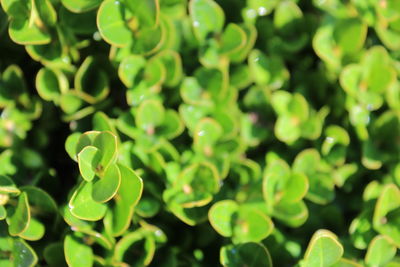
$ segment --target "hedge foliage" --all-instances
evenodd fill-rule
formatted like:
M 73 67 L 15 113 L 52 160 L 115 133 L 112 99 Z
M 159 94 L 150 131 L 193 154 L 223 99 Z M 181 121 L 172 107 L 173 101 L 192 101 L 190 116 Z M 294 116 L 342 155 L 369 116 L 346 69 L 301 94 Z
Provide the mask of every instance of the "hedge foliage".
M 0 266 L 66 266 L 79 267 L 102 266 L 201 266 L 256 267 L 283 266 L 315 267 L 400 266 L 400 188 L 400 1 L 394 0 L 1 0 L 0 25 Z

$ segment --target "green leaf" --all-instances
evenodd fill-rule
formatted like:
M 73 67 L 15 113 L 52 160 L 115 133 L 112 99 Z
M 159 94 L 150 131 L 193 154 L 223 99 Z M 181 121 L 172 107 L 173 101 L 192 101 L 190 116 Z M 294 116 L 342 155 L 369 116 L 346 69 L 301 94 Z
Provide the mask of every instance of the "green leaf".
M 125 57 L 120 64 L 118 70 L 118 75 L 121 80 L 124 84 L 128 88 L 132 87 L 138 83 L 141 77 L 141 71 L 143 71 L 145 67 L 146 63 L 146 61 L 144 57 L 136 55 L 130 55 L 126 57 Z
M 125 6 L 124 2 L 113 0 L 107 0 L 103 1 L 98 11 L 97 20 L 97 26 L 101 35 L 107 43 L 120 47 L 126 46 L 133 42 L 133 35 L 127 24 L 130 20 L 133 22 L 132 16 L 130 10 Z
M 180 135 L 183 131 L 185 126 L 184 125 L 179 115 L 175 110 L 169 110 L 166 110 L 163 124 L 160 126 L 159 133 L 160 136 L 163 136 L 168 139 L 172 139 Z
M 99 163 L 97 172 L 102 173 L 108 166 L 114 162 L 117 156 L 117 137 L 112 133 L 108 131 L 103 131 L 96 135 L 93 141 L 92 145 L 97 148 L 100 152 L 101 157 Z
M 18 235 L 20 237 L 26 240 L 32 241 L 36 241 L 41 239 L 44 236 L 45 232 L 45 225 L 33 218 L 31 218 L 29 222 L 29 224 L 28 228 Z
M 39 28 L 36 24 L 31 26 L 29 20 L 22 18 L 14 18 L 10 23 L 9 30 L 10 38 L 16 43 L 23 45 L 40 45 L 47 44 L 51 42 L 51 36 L 48 30 Z
M 231 200 L 223 200 L 214 204 L 210 209 L 208 213 L 208 217 L 211 224 L 214 229 L 221 235 L 225 237 L 231 237 L 233 233 L 233 226 L 234 222 L 232 219 L 233 215 L 238 211 L 239 206 L 235 201 Z
M 240 244 L 234 245 L 230 245 L 222 247 L 220 251 L 220 260 L 221 264 L 225 267 L 237 267 L 241 266 L 256 267 L 273 267 L 272 262 L 270 254 L 267 249 L 263 244 L 259 243 L 251 242 Z
M 334 234 L 327 230 L 318 230 L 313 236 L 308 246 L 304 257 L 304 261 L 301 267 L 328 267 L 333 265 L 338 262 L 341 258 L 343 254 L 343 247 L 339 242 Z
M 24 79 L 24 75 L 22 71 L 18 66 L 14 65 L 10 65 L 3 71 L 2 78 L 3 82 L 1 87 L 0 98 L 0 106 L 3 107 L 11 103 L 20 97 L 26 94 L 26 85 Z
M 285 185 L 285 189 L 283 190 L 282 195 L 280 201 L 284 203 L 291 203 L 299 201 L 306 195 L 308 190 L 309 184 L 309 183 L 307 178 L 308 177 L 301 173 L 292 173 L 292 175 L 287 180 Z
M 2 204 L 0 207 L 0 220 L 4 220 L 7 216 L 7 212 L 4 206 Z
M 121 184 L 115 197 L 114 196 L 115 205 L 112 213 L 113 231 L 113 236 L 118 236 L 123 234 L 129 226 L 133 213 L 135 207 L 139 201 L 141 197 L 143 189 L 143 183 L 141 178 L 131 169 L 127 167 L 122 165 L 118 165 L 121 175 Z
M 57 13 L 52 4 L 50 0 L 34 0 L 30 3 L 32 3 L 30 18 L 30 22 L 31 24 L 34 18 L 35 20 L 34 22 L 42 31 L 47 29 L 45 26 L 40 24 L 42 23 L 48 26 L 55 26 L 55 25 L 57 21 Z M 38 23 L 40 19 L 41 23 Z
M 193 105 L 191 105 L 181 104 L 179 108 L 179 113 L 181 116 L 186 126 L 189 130 L 194 131 L 196 126 L 201 119 L 206 116 L 207 110 L 206 108 Z
M 84 267 L 89 266 L 87 267 L 93 266 L 94 258 L 93 252 L 91 247 L 85 244 L 79 239 L 75 235 L 67 234 L 64 240 L 64 251 L 65 257 L 69 267 Z
M 347 259 L 343 258 L 338 261 L 338 262 L 331 266 L 334 267 L 362 267 L 362 265 L 357 263 L 357 262 Z
M 100 111 L 99 111 L 94 114 L 92 119 L 93 129 L 96 131 L 107 131 L 111 132 L 115 135 L 117 136 L 117 140 L 118 139 L 117 130 L 116 132 L 115 126 L 112 120 L 104 113 Z
M 285 161 L 280 159 L 275 159 L 266 169 L 264 175 L 262 188 L 263 190 L 263 195 L 266 202 L 268 206 L 272 207 L 276 202 L 276 193 L 280 193 L 280 192 L 285 190 L 286 182 L 290 179 L 291 175 L 291 171 L 289 165 Z
M 53 216 L 58 213 L 58 208 L 57 204 L 54 200 L 47 192 L 42 189 L 38 187 L 28 185 L 20 187 L 22 191 L 27 193 L 29 200 L 30 207 L 34 209 L 38 213 L 37 216 Z
M 330 68 L 338 69 L 340 65 L 340 57 L 341 59 L 340 51 L 338 52 L 335 48 L 335 44 L 332 39 L 333 32 L 334 28 L 334 24 L 329 23 L 318 28 L 318 29 L 314 37 L 312 42 L 314 50 L 319 57 L 328 64 Z
M 307 100 L 305 98 L 302 94 L 296 93 L 294 94 L 293 94 L 291 99 L 289 103 L 288 104 L 288 111 L 293 117 L 293 119 L 297 120 L 300 122 L 302 122 L 310 118 L 310 111 Z
M 65 221 L 68 225 L 74 229 L 81 231 L 89 231 L 93 226 L 93 222 L 86 221 L 79 219 L 72 214 L 68 205 L 64 205 L 66 206 L 61 207 L 60 212 L 62 215 Z
M 164 66 L 166 73 L 164 84 L 169 87 L 173 87 L 178 85 L 183 76 L 182 61 L 180 54 L 173 50 L 164 50 L 157 54 L 157 56 L 161 61 Z
M 92 10 L 96 8 L 101 4 L 102 0 L 61 0 L 62 4 L 69 10 L 76 13 L 81 13 L 86 12 Z
M 289 115 L 282 115 L 284 116 L 279 116 L 274 128 L 274 132 L 277 139 L 290 145 L 300 138 L 301 134 L 301 131 L 298 119 Z
M 387 184 L 382 190 L 376 203 L 374 212 L 373 217 L 373 228 L 379 233 L 384 235 L 389 238 L 398 246 L 400 245 L 400 231 L 398 225 L 398 221 L 400 217 L 398 213 L 400 206 L 400 191 L 396 185 L 392 184 Z
M 202 68 L 197 69 L 194 74 L 199 84 L 203 89 L 206 93 L 201 97 L 206 98 L 210 98 L 215 101 L 223 102 L 225 100 L 229 100 L 229 93 L 234 93 L 234 90 L 228 90 L 228 80 L 226 76 L 223 71 L 217 68 Z
M 74 13 L 66 8 L 62 7 L 59 11 L 59 21 L 66 25 L 67 28 L 76 34 L 93 35 L 97 30 L 96 19 L 97 13 L 97 9 L 93 9 L 89 11 L 82 13 Z M 63 1 L 66 2 L 68 1 Z
M 376 25 L 375 29 L 379 38 L 384 45 L 388 48 L 392 50 L 398 50 L 400 47 L 399 40 L 400 42 L 400 36 L 398 32 L 399 31 L 394 28 L 396 27 L 392 27 L 392 24 L 396 24 L 396 20 L 392 22 L 388 24 L 390 25 L 381 24 L 383 25 Z
M 10 213 L 7 223 L 9 224 L 9 228 L 8 228 L 10 235 L 14 236 L 18 235 L 22 233 L 28 228 L 30 221 L 31 217 L 29 204 L 28 199 L 28 195 L 24 192 L 22 192 L 19 197 L 18 199 L 18 203 L 13 213 Z
M 60 100 L 60 106 L 63 111 L 68 114 L 72 114 L 76 112 L 82 107 L 83 103 L 82 99 L 80 98 L 75 90 L 70 90 L 64 94 L 61 95 Z
M 221 44 L 220 53 L 223 54 L 229 54 L 234 53 L 242 49 L 246 43 L 246 34 L 243 29 L 236 24 L 232 23 L 231 23 L 229 24 L 228 24 L 222 35 L 221 40 Z
M 69 207 L 72 214 L 78 218 L 83 220 L 94 221 L 101 220 L 99 219 L 103 218 L 107 209 L 107 206 L 101 203 L 94 201 L 92 197 L 93 186 L 92 183 L 82 182 L 73 194 L 69 202 Z
M 126 235 L 117 243 L 115 248 L 114 257 L 117 261 L 121 261 L 129 255 L 130 248 L 137 248 L 141 253 L 133 259 L 140 265 L 145 266 L 149 264 L 152 260 L 156 249 L 156 245 L 155 240 L 152 236 L 146 235 L 143 230 L 145 229 L 141 229 L 130 233 Z
M 333 34 L 333 35 L 337 44 L 345 54 L 349 54 L 354 53 L 362 49 L 367 35 L 367 29 L 368 29 L 367 25 L 360 20 L 351 18 L 349 19 L 340 20 L 335 24 L 335 28 Z
M 350 142 L 350 138 L 346 130 L 343 128 L 339 126 L 335 125 L 329 125 L 325 130 L 326 139 L 325 139 L 321 149 L 322 150 L 322 154 L 328 154 L 334 146 L 339 144 L 344 146 L 348 146 Z
M 20 192 L 20 191 L 16 186 L 12 180 L 12 179 L 7 176 L 3 175 L 0 175 L 0 193 L 3 194 L 19 194 Z
M 250 24 L 242 24 L 244 25 L 240 25 L 240 26 L 245 33 L 246 38 L 245 39 L 246 41 L 243 47 L 243 48 L 240 49 L 230 54 L 230 58 L 232 62 L 236 63 L 243 62 L 247 57 L 249 52 L 252 50 L 257 38 L 257 31 L 254 25 Z
M 106 202 L 113 198 L 117 192 L 120 186 L 121 182 L 121 174 L 116 164 L 111 164 L 105 169 L 104 174 L 100 179 L 94 182 L 92 192 L 92 196 L 93 200 L 101 203 Z
M 276 7 L 274 15 L 274 26 L 279 30 L 283 32 L 283 34 L 288 34 L 293 33 L 293 30 L 296 30 L 296 26 L 300 24 L 301 24 L 301 19 L 303 15 L 301 9 L 297 6 L 295 2 L 287 1 L 289 2 L 283 1 L 285 2 L 280 2 L 278 6 Z
M 156 127 L 160 126 L 164 122 L 165 110 L 161 102 L 156 100 L 145 100 L 138 108 L 137 113 L 135 117 L 137 126 L 144 130 L 147 134 L 151 135 L 155 133 Z
M 88 182 L 92 181 L 94 178 L 96 173 L 96 169 L 100 161 L 100 155 L 99 151 L 96 147 L 92 146 L 86 146 L 78 155 L 79 170 L 83 178 Z
M 50 101 L 54 101 L 58 102 L 61 94 L 67 92 L 69 88 L 68 80 L 64 74 L 60 70 L 45 68 L 41 68 L 36 77 L 36 88 L 40 96 L 45 100 Z
M 309 214 L 306 204 L 302 201 L 297 201 L 299 202 L 289 203 L 280 203 L 278 204 L 274 207 L 272 216 L 279 220 L 286 225 L 290 226 L 291 227 L 298 227 L 302 225 L 307 221 Z
M 14 257 L 14 266 L 19 267 L 32 267 L 37 265 L 38 259 L 38 258 L 35 252 L 24 240 L 20 239 L 14 239 L 13 244 L 13 252 L 12 250 Z
M 76 144 L 75 151 L 76 149 L 76 153 L 78 153 L 83 150 L 86 146 L 89 146 L 93 144 L 94 140 L 101 132 L 99 131 L 88 131 L 80 135 L 78 141 Z
M 130 205 L 134 206 L 138 203 L 142 193 L 143 189 L 143 182 L 141 178 L 131 169 L 127 167 L 122 165 L 118 165 L 119 168 L 121 173 L 121 186 L 118 192 L 118 194 L 122 201 L 126 202 Z
M 270 235 L 274 227 L 274 225 L 270 218 L 261 211 L 244 204 L 240 206 L 238 211 L 237 216 L 234 220 L 233 236 L 232 240 L 236 243 L 251 242 L 259 242 L 264 239 L 269 235 Z
M 360 85 L 360 81 L 362 74 L 362 66 L 355 64 L 349 64 L 344 67 L 340 75 L 340 83 L 345 92 L 351 96 L 356 97 L 359 92 L 358 88 Z
M 330 175 L 322 173 L 318 173 L 316 174 L 306 176 L 308 177 L 309 185 L 309 189 L 307 193 L 306 198 L 311 201 L 318 204 L 325 204 L 331 202 L 334 198 L 335 194 L 334 189 L 334 181 Z
M 141 28 L 135 35 L 135 40 L 132 45 L 132 52 L 136 54 L 147 55 L 152 54 L 159 50 L 163 45 L 165 40 L 165 31 L 161 24 L 159 24 L 154 28 Z
M 239 90 L 246 88 L 252 83 L 253 79 L 252 75 L 249 69 L 246 65 L 240 64 L 241 65 L 234 66 L 232 67 L 230 77 L 230 82 L 232 86 L 237 88 Z
M 138 20 L 139 27 L 144 28 L 149 28 L 156 27 L 159 22 L 159 0 L 136 0 L 132 1 L 126 1 L 125 3 Z
M 368 247 L 367 254 L 366 252 L 365 260 L 366 264 L 370 265 L 371 266 L 386 266 L 386 265 L 396 254 L 397 249 L 395 245 L 389 239 L 384 236 L 380 235 L 377 235 L 371 242 Z
M 150 218 L 154 216 L 160 211 L 161 207 L 160 201 L 159 201 L 156 199 L 155 198 L 144 195 L 145 196 L 142 196 L 138 204 L 137 205 L 136 212 L 141 216 L 145 218 Z
M 81 151 L 77 151 L 77 144 L 81 136 L 81 133 L 77 132 L 75 132 L 68 136 L 65 142 L 65 150 L 66 150 L 68 154 L 73 160 L 78 161 L 77 156 L 77 154 Z
M 156 58 L 152 58 L 154 59 L 149 60 L 146 65 L 143 74 L 146 80 L 146 85 L 151 88 L 155 91 L 159 89 L 156 88 L 161 85 L 164 81 L 165 80 L 166 72 L 165 68 L 160 59 Z
M 207 156 L 213 155 L 215 147 L 218 141 L 221 137 L 223 133 L 222 128 L 214 119 L 210 118 L 205 118 L 200 120 L 196 126 L 194 133 L 193 141 L 195 150 L 200 152 Z
M 367 168 L 372 170 L 376 170 L 381 168 L 383 163 L 382 160 L 382 155 L 380 152 L 374 145 L 370 140 L 367 140 L 363 142 L 362 147 L 362 164 Z
M 95 57 L 89 56 L 84 61 L 81 65 L 76 73 L 75 77 L 74 82 L 75 89 L 81 98 L 90 103 L 93 104 L 106 98 L 109 92 L 108 77 L 106 73 L 101 68 L 99 63 Z
M 180 93 L 185 103 L 196 105 L 198 104 L 206 106 L 210 106 L 211 104 L 208 94 L 202 87 L 199 83 L 196 78 L 192 77 L 186 77 L 183 81 L 180 87 Z
M 254 50 L 250 52 L 248 59 L 248 63 L 254 80 L 256 84 L 263 86 L 264 85 L 269 85 L 273 90 L 281 88 L 289 76 L 289 74 L 281 58 L 273 55 L 271 56 L 267 56 L 258 50 Z
M 247 6 L 253 11 L 250 13 L 254 12 L 260 16 L 265 16 L 272 12 L 276 6 L 279 2 L 280 1 L 274 0 L 248 0 L 247 2 Z
M 67 266 L 65 259 L 63 245 L 63 243 L 59 242 L 55 243 L 52 243 L 45 247 L 43 254 L 44 258 L 49 265 L 52 266 L 58 266 L 63 267 Z
M 334 179 L 327 173 L 319 171 L 319 166 L 321 161 L 320 156 L 317 150 L 313 149 L 306 149 L 297 155 L 293 163 L 293 171 L 303 173 L 307 176 L 309 183 L 309 188 L 307 193 L 306 198 L 316 203 L 320 204 L 324 204 L 329 202 L 333 200 L 334 196 Z
M 199 41 L 204 42 L 208 38 L 210 34 L 220 33 L 224 25 L 225 20 L 225 16 L 223 11 L 219 5 L 215 1 L 211 0 L 191 0 L 189 4 L 190 17 L 195 34 Z
M 207 162 L 203 162 L 199 163 L 194 163 L 183 170 L 173 185 L 173 187 L 165 191 L 163 197 L 168 202 L 175 202 L 185 208 L 201 207 L 207 205 L 212 199 L 214 194 L 218 192 L 219 188 L 219 179 L 217 170 L 214 165 Z
M 392 65 L 391 59 L 388 53 L 384 47 L 380 46 L 374 46 L 366 53 L 363 59 L 364 70 L 363 73 L 363 78 L 368 86 L 368 90 L 378 93 L 382 93 L 386 91 L 389 86 L 395 82 L 396 75 Z M 380 71 L 384 70 L 384 72 L 377 72 Z

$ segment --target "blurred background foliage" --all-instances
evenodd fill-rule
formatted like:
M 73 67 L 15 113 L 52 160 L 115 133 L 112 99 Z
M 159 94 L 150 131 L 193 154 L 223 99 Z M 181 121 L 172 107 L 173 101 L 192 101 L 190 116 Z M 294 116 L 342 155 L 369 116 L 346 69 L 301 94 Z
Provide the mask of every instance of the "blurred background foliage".
M 23 0 L 1 0 L 0 21 L 0 266 L 7 266 L 269 266 L 400 266 L 397 250 L 400 246 L 400 1 L 393 0 Z

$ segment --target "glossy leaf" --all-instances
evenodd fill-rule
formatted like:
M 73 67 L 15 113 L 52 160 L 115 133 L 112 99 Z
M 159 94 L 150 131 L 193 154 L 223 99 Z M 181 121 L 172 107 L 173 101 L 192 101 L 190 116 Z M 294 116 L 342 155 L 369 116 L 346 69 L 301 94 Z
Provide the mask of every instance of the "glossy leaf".
M 68 81 L 64 74 L 58 70 L 54 70 L 45 68 L 42 68 L 38 73 L 36 79 L 36 88 L 39 94 L 44 100 L 51 101 L 59 101 L 58 99 L 61 93 L 65 93 L 68 89 Z
M 90 103 L 95 103 L 98 101 L 102 100 L 107 96 L 109 92 L 108 83 L 108 77 L 104 71 L 100 68 L 98 63 L 95 58 L 91 57 L 87 57 L 79 68 L 75 76 L 74 83 L 75 89 L 79 94 L 81 98 Z
M 220 253 L 220 261 L 223 266 L 230 267 L 246 266 L 253 267 L 258 266 L 269 267 L 273 266 L 272 263 L 271 257 L 266 247 L 260 243 L 248 242 L 250 243 L 246 243 L 235 245 L 229 245 L 221 248 Z
M 343 254 L 343 249 L 342 245 L 338 242 L 337 237 L 332 233 L 326 230 L 318 230 L 313 236 L 309 244 L 306 252 L 304 258 L 304 262 L 302 266 L 306 267 L 323 266 L 329 267 L 333 265 L 339 261 Z
M 393 184 L 389 184 L 384 187 L 381 193 L 376 204 L 373 216 L 373 226 L 375 230 L 391 239 L 395 244 L 399 244 L 400 240 L 400 233 L 397 226 L 397 219 L 398 217 L 397 212 L 400 206 L 399 196 L 400 192 L 398 188 Z
M 131 55 L 127 57 L 119 64 L 118 74 L 121 80 L 125 85 L 125 86 L 130 87 L 138 83 L 138 79 L 142 76 L 140 76 L 140 72 L 144 69 L 146 62 L 146 61 L 143 57 L 135 55 Z
M 105 169 L 104 174 L 99 180 L 94 181 L 92 192 L 92 197 L 94 201 L 102 203 L 108 201 L 116 195 L 121 183 L 121 174 L 119 169 L 116 164 L 111 164 Z
M 0 193 L 4 194 L 15 193 L 13 194 L 18 194 L 20 191 L 16 186 L 14 183 L 8 176 L 0 175 Z
M 18 203 L 14 211 L 10 215 L 8 222 L 9 226 L 8 230 L 9 230 L 10 235 L 15 236 L 20 234 L 24 232 L 29 226 L 31 217 L 29 204 L 27 195 L 25 192 L 21 193 L 18 199 Z
M 11 21 L 9 29 L 10 38 L 15 42 L 22 45 L 41 45 L 50 43 L 51 37 L 48 31 L 46 30 L 43 31 L 37 26 L 30 27 L 29 22 L 27 19 L 20 18 L 16 18 Z
M 92 197 L 92 193 L 93 187 L 92 183 L 82 182 L 76 190 L 72 196 L 69 202 L 69 207 L 72 214 L 78 218 L 84 220 L 93 221 L 100 220 L 105 214 L 107 208 L 104 204 L 96 202 Z
M 96 147 L 92 146 L 86 146 L 78 155 L 78 160 L 80 172 L 82 176 L 85 180 L 89 182 L 92 181 L 95 176 L 96 170 L 97 167 L 100 161 L 100 155 L 99 151 Z
M 386 264 L 395 256 L 397 249 L 394 244 L 392 244 L 390 240 L 384 236 L 376 236 L 371 242 L 368 248 L 367 253 L 365 257 L 365 261 L 368 265 L 373 266 L 383 266 Z
M 247 242 L 259 242 L 267 237 L 273 230 L 274 226 L 270 218 L 261 211 L 255 209 L 248 206 L 243 205 L 239 210 L 235 219 L 235 225 L 233 231 L 233 241 L 238 243 Z
M 71 11 L 76 13 L 80 13 L 89 11 L 97 7 L 101 4 L 102 1 L 100 0 L 91 0 L 87 1 L 75 0 L 63 0 L 61 1 L 64 6 Z
M 57 204 L 55 201 L 47 192 L 42 189 L 38 187 L 26 185 L 21 187 L 22 191 L 27 193 L 29 200 L 30 207 L 31 207 L 36 210 L 34 211 L 39 213 L 38 216 L 44 216 L 42 217 L 51 216 L 55 216 L 53 215 L 58 213 Z
M 143 184 L 142 180 L 134 171 L 129 168 L 122 165 L 118 165 L 121 175 L 121 184 L 117 193 L 115 197 L 114 196 L 115 206 L 113 212 L 113 234 L 117 236 L 121 235 L 129 226 L 133 213 L 135 207 L 141 197 L 143 189 Z
M 68 266 L 76 267 L 85 266 L 93 266 L 93 260 L 94 262 L 92 249 L 88 246 L 82 243 L 83 242 L 73 235 L 69 234 L 65 237 L 64 242 L 64 252 L 66 260 L 68 264 Z
M 241 49 L 245 44 L 246 40 L 246 36 L 244 31 L 238 25 L 231 23 L 232 24 L 228 24 L 225 30 L 222 35 L 220 53 L 225 54 L 229 54 L 234 53 Z
M 0 220 L 4 220 L 7 216 L 7 212 L 4 206 L 0 206 Z
M 221 32 L 224 25 L 225 16 L 220 6 L 215 2 L 211 0 L 191 0 L 189 6 L 192 24 L 197 38 L 201 41 L 205 41 L 210 34 L 217 33 Z
M 231 237 L 233 233 L 233 227 L 234 221 L 233 223 L 232 217 L 237 211 L 239 207 L 235 201 L 229 200 L 224 200 L 216 203 L 210 208 L 209 213 L 209 219 L 211 224 L 216 231 L 220 234 L 225 237 Z
M 33 218 L 31 218 L 29 222 L 29 225 L 27 229 L 25 230 L 20 234 L 19 235 L 20 237 L 26 240 L 33 241 L 39 240 L 44 236 L 45 232 L 45 227 L 42 223 L 37 220 Z
M 24 266 L 31 267 L 36 266 L 37 262 L 38 262 L 38 258 L 35 252 L 34 251 L 24 240 L 20 239 L 14 239 L 13 244 L 13 253 L 15 257 L 14 258 L 14 265 L 17 266 Z
M 96 171 L 100 172 L 104 171 L 109 165 L 113 163 L 117 155 L 117 140 L 116 136 L 112 133 L 108 131 L 104 131 L 102 132 L 101 132 L 97 135 L 96 136 L 93 141 L 93 146 L 97 148 L 100 152 L 101 157 L 99 161 L 99 165 L 101 165 L 96 168 L 100 168 Z
M 151 100 L 147 100 L 140 105 L 137 112 L 136 119 L 136 124 L 150 135 L 155 133 L 154 132 L 156 127 L 161 125 L 161 124 L 164 120 L 165 112 L 164 108 L 160 102 L 159 101 Z
M 133 35 L 126 22 L 131 16 L 130 12 L 123 2 L 112 0 L 107 0 L 102 2 L 99 8 L 97 18 L 97 26 L 101 35 L 105 41 L 113 45 L 121 47 L 125 46 L 131 43 L 133 39 Z

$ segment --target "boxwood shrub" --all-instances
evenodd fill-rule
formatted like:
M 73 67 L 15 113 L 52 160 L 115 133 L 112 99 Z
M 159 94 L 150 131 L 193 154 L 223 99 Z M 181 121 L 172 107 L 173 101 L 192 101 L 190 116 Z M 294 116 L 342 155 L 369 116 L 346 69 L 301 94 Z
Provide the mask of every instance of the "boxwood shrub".
M 33 0 L 1 0 L 0 23 L 0 267 L 63 266 L 79 267 L 102 266 L 146 266 L 169 267 L 192 266 L 262 267 L 278 266 L 319 267 L 400 267 L 400 225 L 400 0 Z

